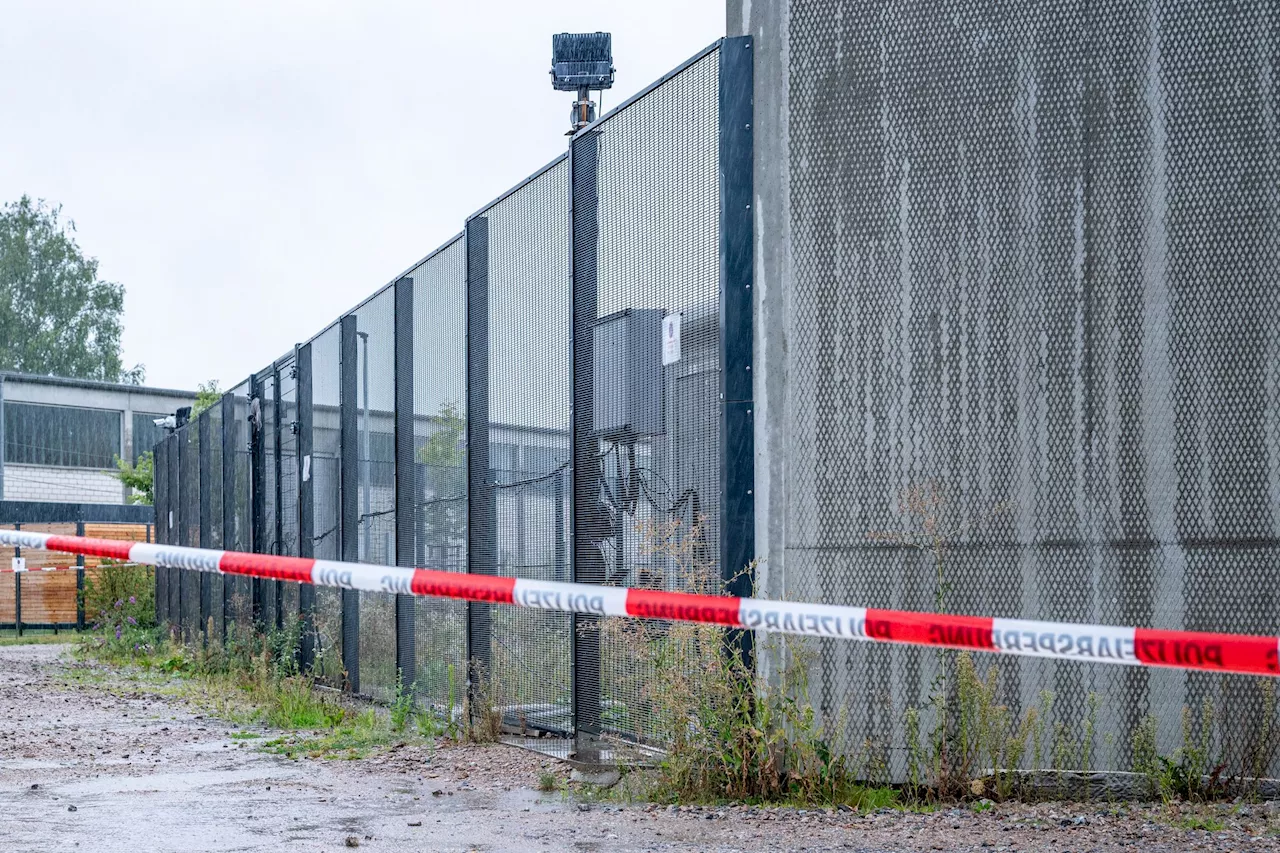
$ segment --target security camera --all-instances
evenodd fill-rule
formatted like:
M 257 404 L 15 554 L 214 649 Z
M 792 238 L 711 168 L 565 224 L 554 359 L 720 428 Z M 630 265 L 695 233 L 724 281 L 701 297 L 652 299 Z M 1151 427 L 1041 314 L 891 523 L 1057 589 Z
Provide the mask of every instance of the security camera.
M 176 429 L 176 418 L 173 414 L 162 418 L 153 419 L 153 423 L 158 427 L 168 430 L 172 430 Z

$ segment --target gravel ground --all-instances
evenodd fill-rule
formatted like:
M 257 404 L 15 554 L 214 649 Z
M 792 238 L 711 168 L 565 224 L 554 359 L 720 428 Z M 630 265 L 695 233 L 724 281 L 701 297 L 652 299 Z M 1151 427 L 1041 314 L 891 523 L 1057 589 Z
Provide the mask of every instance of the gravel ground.
M 259 851 L 287 849 L 293 851 L 482 851 L 496 853 L 535 851 L 956 851 L 1279 850 L 1280 810 L 1269 805 L 1205 806 L 1178 812 L 1159 807 L 1104 807 L 1078 804 L 998 805 L 982 813 L 960 808 L 924 814 L 893 811 L 862 816 L 845 811 L 604 805 L 536 791 L 538 777 L 549 770 L 567 778 L 568 768 L 536 754 L 508 746 L 405 747 L 358 761 L 290 759 L 261 752 L 230 736 L 237 728 L 206 716 L 178 697 L 161 696 L 96 667 L 90 679 L 68 681 L 66 646 L 0 646 L 0 851 Z M 1193 816 L 1215 816 L 1226 828 L 1213 833 L 1177 827 Z

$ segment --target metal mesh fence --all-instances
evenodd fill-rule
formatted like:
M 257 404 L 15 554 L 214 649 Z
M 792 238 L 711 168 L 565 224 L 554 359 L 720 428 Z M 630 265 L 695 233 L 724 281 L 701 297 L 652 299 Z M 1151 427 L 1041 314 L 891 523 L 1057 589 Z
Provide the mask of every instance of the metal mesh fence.
M 168 473 L 169 459 L 168 454 L 169 442 L 163 439 L 156 444 L 153 453 L 153 504 L 155 508 L 155 542 L 163 544 L 169 543 L 168 532 L 170 515 L 169 478 Z M 156 586 L 155 595 L 156 605 L 155 613 L 157 624 L 163 625 L 171 621 L 171 615 L 169 609 L 169 595 L 171 570 L 166 567 L 159 567 L 155 570 Z
M 276 410 L 279 421 L 277 430 L 279 453 L 275 460 L 279 485 L 278 526 L 279 533 L 278 554 L 290 556 L 299 556 L 299 497 L 297 385 L 297 366 L 294 358 L 290 357 L 277 364 L 278 394 Z M 290 631 L 296 630 L 299 616 L 299 591 L 297 582 L 282 582 L 277 584 L 281 628 Z
M 389 286 L 356 310 L 358 343 L 357 397 L 359 409 L 359 535 L 360 559 L 365 562 L 394 565 L 395 557 L 394 361 L 394 290 Z M 393 695 L 397 687 L 395 602 L 393 594 L 361 594 L 360 598 L 359 635 L 360 684 L 364 692 L 385 699 Z
M 174 542 L 390 564 L 397 560 L 452 571 L 702 591 L 719 590 L 718 284 L 717 53 L 714 47 L 576 139 L 572 151 L 485 208 L 458 237 L 411 269 L 412 323 L 396 315 L 397 286 L 388 286 L 300 349 L 230 392 L 216 413 L 203 416 L 204 454 L 192 425 L 165 442 L 160 457 L 168 475 L 157 492 L 157 513 L 175 508 Z M 315 590 L 316 671 L 321 679 L 388 699 L 397 688 L 397 664 L 411 653 L 414 669 L 404 676 L 420 700 L 440 708 L 460 704 L 469 687 L 469 658 L 484 662 L 510 728 L 570 735 L 580 725 L 577 703 L 589 702 L 588 724 L 628 737 L 647 738 L 651 679 L 617 637 L 578 644 L 570 615 L 421 598 L 397 612 L 395 597 Z M 255 604 L 266 628 L 292 623 L 300 609 L 297 585 L 226 578 L 225 620 L 249 631 Z M 172 599 L 171 618 L 194 641 L 199 586 L 175 571 L 156 582 Z M 663 533 L 697 542 L 695 565 L 653 552 Z M 400 363 L 402 381 L 412 381 L 412 412 L 397 380 L 396 334 L 412 334 L 411 365 Z M 676 330 L 679 353 L 663 359 L 660 345 L 663 326 Z M 576 392 L 590 427 L 581 433 L 570 402 Z M 200 499 L 220 505 L 200 527 Z M 585 327 L 571 324 L 575 305 L 587 307 Z M 594 674 L 576 684 L 575 667 L 585 662 Z M 582 211 L 571 211 L 570 200 L 590 197 Z M 590 289 L 574 290 L 589 266 Z M 574 471 L 573 459 L 586 460 L 585 475 Z M 584 340 L 591 358 L 574 359 Z M 412 442 L 397 432 L 412 424 Z
M 312 556 L 322 559 L 341 560 L 341 528 L 340 329 L 334 324 L 311 342 L 312 450 L 310 461 L 304 463 L 306 475 L 310 478 L 313 497 Z M 341 591 L 318 586 L 315 591 L 315 672 L 332 686 L 342 686 L 342 626 Z
M 415 497 L 415 564 L 446 571 L 467 572 L 466 404 L 465 349 L 466 249 L 463 238 L 452 241 L 407 274 L 414 280 L 413 353 Z M 467 675 L 466 644 L 467 603 L 420 597 L 415 600 L 416 654 L 415 689 L 423 701 L 452 713 L 462 703 Z
M 575 363 L 575 406 L 590 410 L 590 433 L 575 437 L 592 447 L 591 470 L 578 472 L 578 493 L 579 549 L 598 549 L 601 580 L 607 584 L 699 592 L 720 592 L 718 555 L 719 453 L 719 314 L 718 53 L 713 51 L 574 141 L 574 158 L 595 157 L 594 234 L 580 222 L 575 229 L 575 311 L 586 311 L 593 322 L 574 332 L 591 338 L 590 360 Z M 639 638 L 605 630 L 599 642 L 602 729 L 640 739 L 654 734 L 653 690 L 660 689 L 632 642 L 667 630 L 664 622 L 645 625 Z M 675 340 L 664 352 L 664 331 Z
M 226 444 L 231 449 L 230 494 L 224 493 L 224 516 L 230 515 L 231 528 L 224 531 L 225 548 L 246 551 L 252 551 L 251 446 L 249 418 L 249 383 L 245 382 L 228 392 L 232 421 L 222 423 L 228 434 Z M 249 577 L 224 577 L 224 583 L 230 586 L 229 601 L 229 614 L 239 636 L 247 636 L 252 629 L 252 582 Z
M 278 490 L 278 468 L 275 460 L 278 455 L 277 415 L 276 406 L 277 389 L 274 366 L 259 376 L 259 401 L 261 473 L 261 502 L 260 541 L 254 549 L 260 553 L 279 554 L 281 533 L 278 518 L 280 498 Z M 278 581 L 259 581 L 260 616 L 264 624 L 273 629 L 279 628 L 282 614 L 279 604 Z
M 793 265 L 785 595 L 807 600 L 1100 623 L 1271 633 L 1276 624 L 1277 361 L 1280 332 L 1278 158 L 1273 73 L 1280 44 L 1277 7 L 1268 3 L 876 4 L 852 31 L 833 24 L 837 2 L 793 4 L 790 25 L 790 224 Z M 1077 756 L 1093 706 L 1096 767 L 1128 769 L 1136 728 L 1149 713 L 1157 718 L 1162 755 L 1181 745 L 1184 706 L 1199 729 L 1204 702 L 1215 708 L 1214 747 L 1235 762 L 1262 722 L 1263 693 L 1250 679 L 1021 659 L 996 662 L 1003 699 L 1018 716 L 1053 699 L 1048 728 L 1062 727 Z M 848 743 L 883 743 L 901 774 L 906 710 L 927 706 L 945 653 L 818 642 L 812 685 L 826 715 L 849 715 Z M 937 552 L 904 546 L 940 531 Z
M 179 443 L 181 436 L 175 433 L 167 437 L 164 443 L 167 447 L 165 453 L 168 463 L 166 472 L 168 503 L 168 518 L 165 542 L 169 544 L 183 544 L 180 535 L 180 520 L 182 513 L 182 504 L 180 488 L 180 472 Z M 168 592 L 166 605 L 167 623 L 173 630 L 181 631 L 181 593 L 183 582 L 183 573 L 176 569 L 168 569 Z
M 568 164 L 563 158 L 484 211 L 468 227 L 468 240 L 475 233 L 484 241 L 483 251 L 472 251 L 469 275 L 487 283 L 482 313 L 473 304 L 471 326 L 473 343 L 477 326 L 484 324 L 485 352 L 471 352 L 471 384 L 476 382 L 475 370 L 486 370 L 486 410 L 468 412 L 474 424 L 470 440 L 484 443 L 488 459 L 486 476 L 470 484 L 486 507 L 472 503 L 472 542 L 485 538 L 484 551 L 493 562 L 472 570 L 545 580 L 569 580 L 567 498 L 570 475 L 570 399 Z M 512 726 L 572 733 L 571 618 L 568 614 L 512 608 L 492 608 L 488 638 L 472 635 L 472 656 L 480 655 L 475 644 L 488 642 L 487 654 L 499 702 Z
M 179 516 L 179 545 L 199 547 L 200 522 L 199 433 L 194 424 L 190 427 L 177 432 L 179 469 L 179 484 L 181 504 Z M 201 615 L 201 572 L 180 572 L 180 624 L 184 641 L 191 644 L 200 642 L 204 627 Z
M 200 416 L 202 420 L 199 431 L 202 439 L 201 478 L 201 500 L 202 525 L 201 546 L 218 549 L 225 548 L 223 532 L 222 417 L 222 407 L 216 404 Z M 205 600 L 206 615 L 212 628 L 208 638 L 210 642 L 221 642 L 225 635 L 224 578 L 220 575 L 205 573 L 207 588 Z
M 848 30 L 834 0 L 791 5 L 788 51 L 786 402 L 770 414 L 786 432 L 784 517 L 768 520 L 786 532 L 769 573 L 770 595 L 808 601 L 1218 631 L 1275 632 L 1280 451 L 1280 200 L 1280 159 L 1271 75 L 1280 45 L 1275 4 L 1034 4 L 1026 9 L 957 0 L 884 7 Z M 570 154 L 469 219 L 466 232 L 405 274 L 412 279 L 413 323 L 395 315 L 396 288 L 387 287 L 311 342 L 310 412 L 285 359 L 233 393 L 235 544 L 297 555 L 305 528 L 315 555 L 390 564 L 398 558 L 439 569 L 702 592 L 721 591 L 723 544 L 751 523 L 726 511 L 726 361 L 721 225 L 725 219 L 721 59 L 713 48 L 574 138 Z M 393 596 L 362 594 L 353 612 L 333 590 L 317 590 L 318 651 L 357 669 L 348 681 L 385 700 L 396 688 L 397 642 L 413 635 L 417 694 L 437 707 L 462 700 L 468 654 L 490 665 L 509 726 L 647 739 L 657 730 L 654 677 L 628 637 L 558 614 L 418 598 L 398 619 Z M 1156 716 L 1160 753 L 1181 745 L 1182 708 L 1215 707 L 1214 748 L 1228 757 L 1265 725 L 1266 700 L 1253 680 L 1022 659 L 996 660 L 1000 699 L 1019 718 L 1040 706 L 1045 726 L 1078 754 L 1088 729 L 1094 766 L 1125 770 L 1144 717 Z M 902 778 L 908 711 L 927 714 L 954 654 L 827 641 L 788 644 L 786 660 L 808 666 L 810 700 L 853 752 L 871 747 Z M 199 445 L 190 426 L 159 449 L 156 501 L 165 541 L 234 540 L 200 521 Z M 193 585 L 174 572 L 157 575 L 166 613 L 187 632 Z M 297 589 L 261 583 L 267 620 L 297 616 Z M 412 330 L 412 412 L 405 412 L 404 360 L 397 396 L 396 334 Z M 315 503 L 301 525 L 299 492 L 308 476 Z M 291 428 L 310 417 L 309 460 Z M 657 621 L 637 629 L 642 643 L 669 630 Z M 777 648 L 764 648 L 768 666 L 785 662 Z

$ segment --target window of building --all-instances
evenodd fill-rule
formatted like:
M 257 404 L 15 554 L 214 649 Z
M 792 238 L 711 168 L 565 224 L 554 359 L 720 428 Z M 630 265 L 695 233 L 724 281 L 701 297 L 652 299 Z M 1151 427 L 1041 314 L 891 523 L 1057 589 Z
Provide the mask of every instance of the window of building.
M 4 405 L 4 458 L 7 463 L 102 469 L 114 467 L 114 460 L 121 450 L 120 434 L 122 413 L 118 411 L 25 403 L 6 401 Z
M 147 413 L 134 412 L 132 419 L 132 461 L 136 461 L 142 453 L 153 451 L 156 444 L 163 440 L 166 434 L 164 428 L 156 425 L 154 420 L 165 418 L 167 414 Z

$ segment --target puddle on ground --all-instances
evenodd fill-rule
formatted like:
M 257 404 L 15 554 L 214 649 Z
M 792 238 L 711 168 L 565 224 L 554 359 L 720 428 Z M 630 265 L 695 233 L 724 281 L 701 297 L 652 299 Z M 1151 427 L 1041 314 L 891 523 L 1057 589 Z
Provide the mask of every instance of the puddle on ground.
M 162 773 L 131 777 L 107 777 L 51 787 L 60 795 L 73 796 L 135 792 L 156 793 L 187 792 L 206 788 L 258 781 L 290 780 L 302 776 L 298 771 L 262 766 L 263 767 L 231 770 L 205 770 L 177 773 Z

